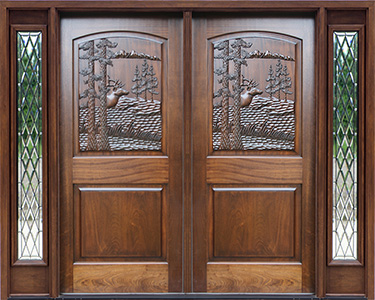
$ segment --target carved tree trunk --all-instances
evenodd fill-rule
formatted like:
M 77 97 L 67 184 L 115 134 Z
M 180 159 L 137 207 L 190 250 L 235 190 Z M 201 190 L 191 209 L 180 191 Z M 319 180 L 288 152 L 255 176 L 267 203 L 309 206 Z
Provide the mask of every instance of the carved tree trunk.
M 231 146 L 230 139 L 229 116 L 229 77 L 228 79 L 229 73 L 229 40 L 225 40 L 225 47 L 223 53 L 224 58 L 223 61 L 223 67 L 225 71 L 223 75 L 223 88 L 222 109 L 221 140 L 220 149 L 230 150 Z
M 232 149 L 239 150 L 243 149 L 243 146 L 241 136 L 241 123 L 240 125 L 241 117 L 241 112 L 240 108 L 241 98 L 241 46 L 239 42 L 235 50 L 234 55 L 236 59 L 234 63 L 235 65 L 235 71 L 234 94 L 234 100 L 233 123 L 233 134 Z
M 99 145 L 98 150 L 110 150 L 107 128 L 107 86 L 106 82 L 107 78 L 107 46 L 104 40 L 101 47 L 100 55 L 101 58 L 100 63 L 100 74 L 101 78 L 100 83 L 100 99 L 99 116 L 100 122 L 99 135 Z
M 92 151 L 97 150 L 97 144 L 95 132 L 95 100 L 96 96 L 95 89 L 95 83 L 94 76 L 95 72 L 94 52 L 94 40 L 87 42 L 89 43 L 88 56 L 89 56 L 88 63 L 89 74 L 88 77 L 88 88 L 89 92 L 88 105 L 88 124 L 87 128 L 88 132 L 88 140 L 87 149 Z

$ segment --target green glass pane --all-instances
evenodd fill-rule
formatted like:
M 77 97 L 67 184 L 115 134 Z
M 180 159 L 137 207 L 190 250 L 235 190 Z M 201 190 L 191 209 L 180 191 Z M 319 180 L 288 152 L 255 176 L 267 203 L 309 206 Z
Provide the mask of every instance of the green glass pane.
M 333 260 L 356 260 L 358 256 L 357 251 L 358 227 L 358 169 L 358 60 L 358 32 L 334 32 L 333 37 L 334 54 L 333 71 L 333 164 L 333 249 Z
M 42 251 L 43 247 L 42 216 L 42 60 L 42 32 L 17 32 L 17 132 L 18 136 L 17 140 L 18 162 L 18 259 L 23 260 L 41 260 L 43 255 Z

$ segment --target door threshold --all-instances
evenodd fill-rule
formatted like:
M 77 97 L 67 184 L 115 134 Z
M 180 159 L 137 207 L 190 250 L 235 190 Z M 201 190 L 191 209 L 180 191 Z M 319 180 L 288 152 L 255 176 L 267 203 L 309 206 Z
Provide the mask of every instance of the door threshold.
M 139 300 L 142 299 L 181 299 L 188 300 L 203 299 L 218 300 L 223 299 L 227 300 L 232 299 L 266 300 L 367 300 L 367 298 L 362 296 L 332 296 L 323 298 L 319 298 L 314 295 L 308 294 L 236 294 L 190 293 L 170 293 L 166 294 L 160 293 L 158 294 L 64 294 L 56 298 L 34 296 L 23 296 L 21 297 L 13 296 L 7 299 L 12 300 L 34 300 L 38 299 L 45 300 L 87 300 L 91 299 L 96 300 L 112 300 L 128 299 L 126 300 L 135 299 Z

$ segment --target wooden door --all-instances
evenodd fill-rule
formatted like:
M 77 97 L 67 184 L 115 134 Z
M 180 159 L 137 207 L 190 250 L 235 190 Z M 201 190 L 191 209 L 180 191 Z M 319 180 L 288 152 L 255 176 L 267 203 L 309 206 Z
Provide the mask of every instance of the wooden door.
M 228 15 L 196 15 L 193 21 L 193 125 L 193 211 L 194 216 L 193 243 L 193 286 L 195 292 L 228 293 L 314 293 L 314 216 L 315 212 L 314 185 L 314 161 L 315 143 L 314 118 L 315 114 L 314 93 L 314 16 L 306 14 L 276 15 L 261 13 L 233 14 Z
M 182 48 L 182 18 L 169 15 L 158 15 L 126 13 L 112 14 L 61 14 L 61 118 L 60 122 L 61 192 L 61 293 L 149 293 L 180 292 L 182 284 L 182 209 L 181 167 L 182 139 Z

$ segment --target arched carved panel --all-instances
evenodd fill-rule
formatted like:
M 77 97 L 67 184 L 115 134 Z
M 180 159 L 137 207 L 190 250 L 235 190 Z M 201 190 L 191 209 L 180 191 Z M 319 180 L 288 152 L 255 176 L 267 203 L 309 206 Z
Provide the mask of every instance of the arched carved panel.
M 297 122 L 300 122 L 297 115 L 300 104 L 300 80 L 296 77 L 300 72 L 300 40 L 286 35 L 267 32 L 247 32 L 222 36 L 211 40 L 211 45 L 213 53 L 213 150 L 295 150 L 296 130 Z
M 126 33 L 118 33 L 98 34 L 82 38 L 76 41 L 75 45 L 77 54 L 76 61 L 78 67 L 74 76 L 78 76 L 77 98 L 78 116 L 78 136 L 79 151 L 153 150 L 161 151 L 162 127 L 162 76 L 163 44 L 164 40 L 144 34 Z

